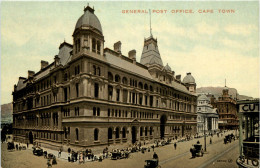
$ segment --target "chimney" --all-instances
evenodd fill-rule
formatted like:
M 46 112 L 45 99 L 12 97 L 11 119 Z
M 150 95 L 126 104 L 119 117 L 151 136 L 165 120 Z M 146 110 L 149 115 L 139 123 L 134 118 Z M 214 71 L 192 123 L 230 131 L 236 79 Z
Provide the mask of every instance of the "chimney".
M 128 57 L 133 60 L 136 60 L 136 50 L 132 50 L 128 52 Z
M 181 81 L 181 75 L 176 75 L 176 80 Z
M 41 70 L 48 66 L 50 64 L 46 61 L 41 60 Z
M 36 74 L 34 73 L 36 72 L 28 70 L 28 80 L 30 78 L 34 78 L 32 77 Z
M 54 59 L 55 67 L 57 67 L 60 63 L 60 57 L 59 59 L 58 55 L 55 55 Z
M 121 53 L 121 41 L 117 41 L 119 42 L 114 43 L 114 51 Z

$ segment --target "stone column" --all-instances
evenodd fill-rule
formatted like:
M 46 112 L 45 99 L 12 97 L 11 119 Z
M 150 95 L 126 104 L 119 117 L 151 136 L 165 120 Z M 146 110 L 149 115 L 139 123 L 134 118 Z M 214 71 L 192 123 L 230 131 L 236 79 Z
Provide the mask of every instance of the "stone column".
M 121 87 L 120 92 L 120 96 L 118 97 L 120 97 L 119 101 L 122 102 L 123 102 L 123 89 Z
M 113 90 L 112 101 L 116 101 L 116 89 L 113 85 Z
M 108 100 L 108 84 L 106 82 L 104 85 L 104 91 L 103 89 L 104 95 L 104 99 L 107 100 Z
M 127 103 L 130 103 L 130 92 L 131 91 L 127 90 Z
M 145 106 L 145 94 L 143 94 L 142 102 L 142 106 Z

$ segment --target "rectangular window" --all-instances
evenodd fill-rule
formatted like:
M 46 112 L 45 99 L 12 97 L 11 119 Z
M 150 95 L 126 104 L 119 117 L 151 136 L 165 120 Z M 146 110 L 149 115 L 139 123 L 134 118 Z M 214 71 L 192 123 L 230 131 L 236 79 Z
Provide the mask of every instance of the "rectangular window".
M 95 98 L 98 98 L 99 92 L 99 84 L 97 83 L 96 82 L 94 86 L 95 90 L 95 93 L 94 91 L 95 95 L 94 94 Z
M 110 109 L 108 109 L 108 117 L 110 117 Z
M 79 97 L 79 83 L 76 83 L 76 97 Z

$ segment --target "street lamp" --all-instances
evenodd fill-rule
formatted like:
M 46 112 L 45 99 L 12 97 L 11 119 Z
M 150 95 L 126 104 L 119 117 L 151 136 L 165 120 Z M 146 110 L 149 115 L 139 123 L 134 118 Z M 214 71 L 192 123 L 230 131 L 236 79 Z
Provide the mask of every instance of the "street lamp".
M 204 146 L 205 149 L 204 149 L 206 153 L 206 133 L 205 127 L 206 121 L 205 123 L 206 119 L 206 116 L 204 114 L 204 142 L 205 148 Z

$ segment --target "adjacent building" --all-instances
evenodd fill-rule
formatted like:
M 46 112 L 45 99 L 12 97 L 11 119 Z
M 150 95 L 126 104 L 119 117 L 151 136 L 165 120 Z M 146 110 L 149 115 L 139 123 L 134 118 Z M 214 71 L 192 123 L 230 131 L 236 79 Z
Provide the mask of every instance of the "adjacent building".
M 236 104 L 236 100 L 231 97 L 228 92 L 230 90 L 225 86 L 222 92 L 223 93 L 221 97 L 217 98 L 219 99 L 217 100 L 213 97 L 211 97 L 211 103 L 213 107 L 218 109 L 219 117 L 219 129 L 223 130 L 230 129 L 238 129 L 239 122 L 237 112 Z
M 88 6 L 84 8 L 84 13 L 77 21 L 73 35 L 73 44 L 63 42 L 59 47 L 59 53 L 54 58 L 54 62 L 41 61 L 41 68 L 39 72 L 28 71 L 28 77 L 20 77 L 18 83 L 14 86 L 13 97 L 13 107 L 14 137 L 15 141 L 39 143 L 43 146 L 54 146 L 67 145 L 81 147 L 86 147 L 122 143 L 134 143 L 138 141 L 151 140 L 167 137 L 177 138 L 195 135 L 197 125 L 196 120 L 197 96 L 193 93 L 196 88 L 196 83 L 189 83 L 189 87 L 181 81 L 181 76 L 176 76 L 168 64 L 164 66 L 158 49 L 157 40 L 152 35 L 145 39 L 140 64 L 136 59 L 136 50 L 130 50 L 127 57 L 121 53 L 121 42 L 114 43 L 114 49 L 104 48 L 104 38 L 101 23 L 94 13 L 94 9 Z
M 218 130 L 218 125 L 219 115 L 217 109 L 218 108 L 213 108 L 213 107 L 210 103 L 210 98 L 209 98 L 204 94 L 202 94 L 198 96 L 197 102 L 197 131 L 198 135 L 202 135 L 205 133 L 216 133 Z

